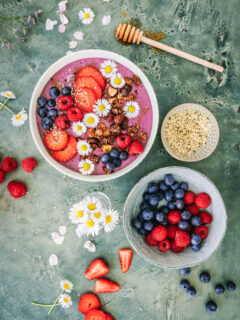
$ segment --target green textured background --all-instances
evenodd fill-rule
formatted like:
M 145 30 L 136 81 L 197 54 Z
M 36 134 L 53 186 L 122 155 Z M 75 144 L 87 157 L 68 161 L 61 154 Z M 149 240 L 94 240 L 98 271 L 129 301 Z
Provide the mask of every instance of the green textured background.
M 151 152 L 139 166 L 129 174 L 114 181 L 96 184 L 88 184 L 65 177 L 51 167 L 40 155 L 33 142 L 28 123 L 18 129 L 11 126 L 9 113 L 3 109 L 0 113 L 0 152 L 14 157 L 19 161 L 29 156 L 37 157 L 39 164 L 34 173 L 28 174 L 21 169 L 9 174 L 0 189 L 0 320 L 48 320 L 47 309 L 30 305 L 32 300 L 51 303 L 59 292 L 59 279 L 66 278 L 74 282 L 73 307 L 65 311 L 60 307 L 54 308 L 51 319 L 84 319 L 77 310 L 78 297 L 83 293 L 93 289 L 94 283 L 85 279 L 83 272 L 93 258 L 104 257 L 110 266 L 110 277 L 123 286 L 119 293 L 100 295 L 104 309 L 109 312 L 118 320 L 156 320 L 198 320 L 202 319 L 239 320 L 239 291 L 218 296 L 214 293 L 213 284 L 233 278 L 240 287 L 239 278 L 240 248 L 239 239 L 239 198 L 240 182 L 239 162 L 240 148 L 239 131 L 240 125 L 239 92 L 240 44 L 239 39 L 240 21 L 239 16 L 240 0 L 113 0 L 109 3 L 104 3 L 100 0 L 69 0 L 67 15 L 70 21 L 65 34 L 58 33 L 56 28 L 47 32 L 44 26 L 47 18 L 56 19 L 57 1 L 33 0 L 33 8 L 45 10 L 39 23 L 34 27 L 26 45 L 21 45 L 10 51 L 0 50 L 0 90 L 10 89 L 16 93 L 17 99 L 9 104 L 15 112 L 24 107 L 28 110 L 32 90 L 43 72 L 55 61 L 68 52 L 68 41 L 73 40 L 73 32 L 79 30 L 85 33 L 84 41 L 80 41 L 76 50 L 97 48 L 111 50 L 129 58 L 143 70 L 154 87 L 159 102 L 160 122 L 172 107 L 185 102 L 194 102 L 208 107 L 217 118 L 222 133 L 216 152 L 207 159 L 197 163 L 182 163 L 170 157 L 163 148 L 160 137 L 160 128 Z M 228 229 L 221 247 L 207 262 L 193 269 L 189 279 L 197 289 L 197 297 L 192 299 L 183 294 L 179 286 L 180 275 L 178 271 L 163 270 L 150 265 L 135 254 L 130 271 L 124 275 L 120 272 L 117 249 L 128 246 L 121 222 L 112 234 L 102 234 L 95 239 L 97 252 L 91 254 L 83 248 L 84 239 L 80 240 L 75 236 L 74 226 L 69 223 L 68 216 L 69 207 L 89 192 L 95 190 L 103 191 L 112 197 L 113 207 L 122 212 L 124 201 L 130 190 L 141 177 L 156 169 L 168 165 L 182 165 L 196 169 L 207 175 L 218 187 L 225 201 L 228 213 Z M 224 74 L 217 74 L 205 68 L 167 54 L 154 54 L 146 45 L 124 47 L 113 39 L 113 28 L 122 21 L 120 11 L 127 11 L 127 18 L 137 18 L 147 30 L 154 32 L 162 31 L 166 33 L 166 43 L 226 66 Z M 0 4 L 0 15 L 13 15 L 32 11 L 27 1 L 3 0 Z M 26 197 L 16 200 L 10 197 L 5 185 L 14 178 L 26 182 L 29 191 Z M 84 27 L 78 20 L 77 13 L 83 7 L 91 7 L 95 12 L 96 18 L 93 24 Z M 63 245 L 57 246 L 51 239 L 51 232 L 56 231 L 60 225 L 67 225 L 67 231 Z M 211 297 L 218 303 L 218 312 L 213 315 L 206 314 L 204 304 Z M 212 276 L 211 284 L 201 285 L 198 279 L 199 271 L 208 269 Z M 50 253 L 56 253 L 59 259 L 58 267 L 52 267 L 47 263 Z M 104 14 L 110 14 L 113 21 L 107 26 L 103 27 L 100 22 Z M 0 34 L 5 33 L 0 25 Z

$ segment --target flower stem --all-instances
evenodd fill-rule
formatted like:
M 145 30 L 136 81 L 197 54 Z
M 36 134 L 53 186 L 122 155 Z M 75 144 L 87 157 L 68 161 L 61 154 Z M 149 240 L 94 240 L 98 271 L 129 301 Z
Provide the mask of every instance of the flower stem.
M 57 303 L 61 295 L 64 291 L 63 289 L 61 292 L 54 302 L 50 309 L 48 313 L 49 316 L 51 312 L 55 305 L 57 305 Z
M 39 306 L 48 307 L 53 305 L 51 304 L 43 304 L 35 302 L 31 302 L 31 304 Z M 56 305 L 57 305 L 57 304 L 56 303 Z
M 5 107 L 7 102 L 8 102 L 9 98 L 8 98 L 3 102 L 5 103 L 0 102 L 1 105 L 0 110 L 4 107 Z

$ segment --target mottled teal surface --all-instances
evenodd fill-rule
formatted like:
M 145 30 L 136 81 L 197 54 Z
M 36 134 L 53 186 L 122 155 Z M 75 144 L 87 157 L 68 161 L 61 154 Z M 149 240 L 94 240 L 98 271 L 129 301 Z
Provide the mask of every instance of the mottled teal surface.
M 10 51 L 0 51 L 0 90 L 12 89 L 18 98 L 9 104 L 15 112 L 24 107 L 28 110 L 32 90 L 43 72 L 55 61 L 68 52 L 68 41 L 73 40 L 73 31 L 80 30 L 85 33 L 85 39 L 79 43 L 77 49 L 97 48 L 111 50 L 129 58 L 143 70 L 155 89 L 159 103 L 160 121 L 172 107 L 185 102 L 194 102 L 208 107 L 217 118 L 221 132 L 220 142 L 215 152 L 209 158 L 197 163 L 181 163 L 169 156 L 163 148 L 159 132 L 151 152 L 139 166 L 129 174 L 114 181 L 96 184 L 88 184 L 65 177 L 51 167 L 40 155 L 33 142 L 28 123 L 19 128 L 13 128 L 10 122 L 10 114 L 5 110 L 0 112 L 0 152 L 17 158 L 18 163 L 27 156 L 35 156 L 39 163 L 33 174 L 26 173 L 20 168 L 7 176 L 6 180 L 0 187 L 0 320 L 48 320 L 47 309 L 30 305 L 32 300 L 51 303 L 59 292 L 58 284 L 60 279 L 67 278 L 74 282 L 73 307 L 66 311 L 59 307 L 53 309 L 50 319 L 84 319 L 77 310 L 78 297 L 83 293 L 94 288 L 94 283 L 85 279 L 83 272 L 93 258 L 104 257 L 110 266 L 110 277 L 123 286 L 119 293 L 100 295 L 102 306 L 118 320 L 198 320 L 202 319 L 229 320 L 238 320 L 240 291 L 239 273 L 240 253 L 239 230 L 239 201 L 240 177 L 239 166 L 240 146 L 239 133 L 240 125 L 239 98 L 240 44 L 239 39 L 240 21 L 239 16 L 240 0 L 113 0 L 109 3 L 104 3 L 100 0 L 69 0 L 67 15 L 71 21 L 64 35 L 54 31 L 45 31 L 44 23 L 47 18 L 56 19 L 57 0 L 33 0 L 33 7 L 45 10 L 39 23 L 33 30 L 26 45 L 21 45 Z M 159 269 L 145 262 L 135 253 L 129 273 L 122 275 L 118 261 L 118 249 L 128 246 L 121 222 L 114 232 L 96 237 L 97 252 L 90 254 L 82 247 L 85 239 L 79 240 L 74 234 L 74 226 L 68 222 L 68 208 L 90 191 L 99 190 L 111 195 L 113 206 L 121 212 L 126 196 L 139 179 L 153 170 L 168 165 L 182 165 L 196 169 L 207 175 L 218 187 L 226 204 L 228 215 L 228 229 L 221 247 L 207 262 L 193 269 L 190 280 L 197 290 L 197 297 L 192 299 L 183 294 L 178 285 L 180 278 L 179 272 Z M 164 31 L 167 37 L 164 42 L 225 66 L 226 70 L 223 74 L 217 74 L 204 68 L 168 54 L 154 54 L 146 45 L 123 47 L 113 39 L 113 29 L 122 19 L 119 11 L 127 11 L 127 18 L 137 18 L 147 30 L 155 32 Z M 10 197 L 5 185 L 14 178 L 26 182 L 29 191 L 26 197 L 16 200 Z M 12 15 L 26 12 L 28 1 L 4 0 L 0 4 L 0 13 Z M 239 290 L 219 296 L 213 293 L 213 285 L 231 278 L 236 281 Z M 90 7 L 95 11 L 96 19 L 90 26 L 81 26 L 76 14 L 82 7 Z M 56 231 L 60 225 L 67 225 L 67 231 L 63 245 L 57 246 L 51 239 L 51 232 Z M 210 297 L 218 303 L 218 312 L 212 316 L 206 313 L 204 304 Z M 202 285 L 198 280 L 199 271 L 208 269 L 212 276 L 212 284 Z M 50 253 L 57 253 L 60 265 L 54 268 L 47 263 Z M 104 14 L 113 16 L 110 25 L 102 28 L 101 21 Z

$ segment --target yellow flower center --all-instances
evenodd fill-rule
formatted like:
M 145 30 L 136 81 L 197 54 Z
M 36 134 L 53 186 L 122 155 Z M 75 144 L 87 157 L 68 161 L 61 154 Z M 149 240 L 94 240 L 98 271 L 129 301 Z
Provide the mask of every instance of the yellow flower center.
M 81 148 L 84 152 L 85 151 L 87 150 L 87 145 L 82 145 Z
M 94 221 L 90 219 L 87 221 L 87 227 L 91 228 L 92 227 L 94 226 Z
M 65 287 L 63 288 L 68 290 L 70 288 L 69 284 L 65 283 L 63 287 Z
M 112 67 L 110 65 L 105 67 L 105 72 L 108 73 L 112 72 Z
M 79 211 L 78 210 L 76 214 L 78 218 L 81 218 L 83 216 L 84 212 L 80 210 Z
M 16 120 L 20 120 L 21 118 L 21 114 L 20 114 L 16 116 Z
M 109 214 L 106 218 L 106 223 L 111 223 L 112 219 L 112 218 Z
M 101 213 L 99 212 L 97 212 L 93 215 L 97 218 L 100 218 L 101 217 Z
M 90 203 L 88 206 L 88 209 L 91 210 L 95 210 L 96 206 L 94 203 Z
M 99 106 L 99 110 L 102 111 L 103 111 L 107 108 L 104 107 L 106 106 L 102 104 L 102 105 Z
M 133 112 L 135 111 L 135 107 L 133 106 L 129 106 L 128 111 L 132 113 Z
M 122 81 L 120 78 L 115 78 L 114 82 L 116 85 L 120 85 Z
M 68 303 L 69 301 L 69 299 L 65 297 L 64 299 L 63 299 L 65 303 Z
M 82 126 L 81 125 L 77 125 L 77 128 L 76 126 L 77 131 L 81 131 L 82 130 Z
M 87 171 L 90 170 L 90 164 L 88 163 L 84 163 L 83 168 L 86 172 Z
M 90 14 L 89 13 L 85 13 L 84 16 L 85 20 L 86 19 L 90 18 Z
M 6 97 L 9 97 L 7 98 L 11 97 L 11 94 L 10 93 L 6 93 Z
M 89 124 L 93 124 L 95 121 L 94 117 L 89 117 L 88 120 L 87 120 Z

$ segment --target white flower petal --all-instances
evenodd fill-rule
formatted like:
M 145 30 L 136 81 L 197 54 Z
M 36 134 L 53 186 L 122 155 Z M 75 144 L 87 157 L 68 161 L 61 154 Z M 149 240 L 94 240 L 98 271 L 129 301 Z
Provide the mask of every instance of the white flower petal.
M 60 12 L 59 16 L 60 14 L 60 20 L 62 24 L 68 24 L 69 22 L 68 18 L 65 16 L 66 15 Z
M 62 236 L 63 235 L 66 233 L 66 226 L 60 226 L 59 228 L 59 232 Z
M 46 21 L 45 26 L 46 30 L 51 31 L 49 30 L 53 30 L 54 26 L 58 23 L 56 20 L 52 20 L 48 18 Z
M 64 236 L 63 236 L 56 232 L 52 232 L 54 233 L 51 233 L 52 240 L 57 244 L 60 245 L 64 242 Z
M 58 27 L 58 31 L 61 33 L 64 33 L 66 29 L 66 26 L 64 24 L 60 24 Z
M 60 1 L 58 4 L 58 7 L 60 12 L 65 12 L 66 10 L 66 5 L 68 2 L 68 0 L 62 0 L 64 1 Z
M 72 55 L 74 52 L 70 50 L 66 52 L 66 56 Z
M 96 247 L 94 243 L 90 241 L 86 241 L 83 246 L 85 248 L 90 252 L 95 252 L 96 251 Z
M 52 266 L 56 266 L 58 263 L 58 256 L 57 258 L 56 254 L 51 254 L 49 258 L 49 264 Z
M 77 41 L 70 41 L 69 44 L 69 48 L 72 49 L 76 48 L 77 46 Z
M 74 35 L 74 38 L 80 41 L 81 39 L 82 41 L 84 37 L 84 33 L 79 31 L 75 31 L 77 32 L 74 32 L 73 37 Z
M 83 236 L 84 232 L 82 228 L 80 226 L 82 225 L 78 225 L 76 229 L 75 230 L 76 235 L 80 238 Z
M 102 19 L 102 25 L 108 25 L 111 21 L 111 16 L 109 15 L 105 15 Z

